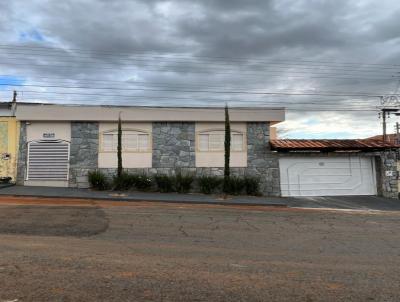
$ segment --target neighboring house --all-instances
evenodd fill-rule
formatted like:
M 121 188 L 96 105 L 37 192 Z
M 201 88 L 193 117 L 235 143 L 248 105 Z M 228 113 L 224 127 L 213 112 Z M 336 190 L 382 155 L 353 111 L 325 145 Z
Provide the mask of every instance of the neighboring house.
M 399 135 L 394 133 L 395 134 L 387 134 L 386 136 L 386 140 L 387 142 L 400 145 L 400 139 Z M 377 135 L 372 137 L 366 138 L 369 139 L 383 141 L 383 135 Z M 397 168 L 400 172 L 400 156 L 398 156 L 397 159 Z M 400 188 L 400 176 L 398 179 L 398 188 Z
M 282 196 L 322 196 L 345 195 L 380 195 L 394 198 L 398 198 L 398 187 L 397 183 L 398 173 L 397 162 L 399 145 L 379 140 L 364 139 L 356 140 L 285 140 L 271 140 L 271 149 L 279 152 L 280 178 L 281 192 Z
M 199 175 L 223 175 L 224 157 L 224 108 L 175 108 L 151 107 L 83 106 L 18 103 L 17 117 L 21 123 L 18 171 L 18 183 L 26 185 L 38 185 L 72 187 L 88 187 L 87 173 L 91 170 L 99 169 L 110 175 L 115 175 L 117 166 L 117 122 L 120 112 L 123 122 L 123 167 L 130 172 L 153 174 L 173 174 L 179 169 Z M 262 192 L 267 195 L 280 196 L 279 171 L 277 154 L 270 151 L 270 126 L 284 120 L 285 112 L 283 108 L 230 108 L 232 138 L 231 149 L 231 171 L 233 175 L 254 175 L 260 178 L 262 185 Z
M 11 177 L 14 182 L 16 178 L 17 149 L 18 151 L 18 136 L 19 134 L 18 123 L 15 117 L 15 103 L 11 102 L 2 102 L 0 105 L 0 177 Z
M 387 134 L 386 137 L 386 141 L 391 143 L 400 144 L 399 136 L 396 134 Z M 383 135 L 378 135 L 374 136 L 366 138 L 366 139 L 371 140 L 379 140 L 383 141 Z

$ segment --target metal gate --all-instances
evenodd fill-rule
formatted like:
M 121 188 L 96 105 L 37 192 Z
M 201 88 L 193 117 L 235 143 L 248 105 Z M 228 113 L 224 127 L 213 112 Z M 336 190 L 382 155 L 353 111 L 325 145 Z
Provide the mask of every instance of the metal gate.
M 27 169 L 26 180 L 60 180 L 64 181 L 68 180 L 69 174 L 69 163 L 70 143 L 62 140 L 40 140 L 38 141 L 33 141 L 28 143 L 28 148 Z
M 280 158 L 280 166 L 281 188 L 282 196 L 326 196 L 349 195 L 376 195 L 377 191 L 376 185 L 374 164 L 371 157 L 365 157 L 357 155 L 347 156 L 324 156 L 302 156 L 284 157 Z

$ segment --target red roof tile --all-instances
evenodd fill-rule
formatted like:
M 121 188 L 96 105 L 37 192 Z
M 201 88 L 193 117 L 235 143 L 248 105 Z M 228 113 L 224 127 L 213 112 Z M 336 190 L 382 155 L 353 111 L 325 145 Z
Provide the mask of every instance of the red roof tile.
M 387 134 L 386 139 L 389 142 L 393 143 L 397 143 L 399 141 L 397 137 L 397 134 Z M 383 135 L 377 135 L 375 136 L 366 138 L 368 139 L 379 140 L 383 140 Z
M 310 140 L 304 139 L 280 139 L 276 140 L 271 140 L 270 143 L 272 150 L 284 150 L 289 151 L 293 150 L 328 151 L 347 151 L 374 150 L 381 149 L 400 148 L 400 145 L 396 144 L 392 142 L 385 142 L 380 140 L 368 139 L 314 139 Z

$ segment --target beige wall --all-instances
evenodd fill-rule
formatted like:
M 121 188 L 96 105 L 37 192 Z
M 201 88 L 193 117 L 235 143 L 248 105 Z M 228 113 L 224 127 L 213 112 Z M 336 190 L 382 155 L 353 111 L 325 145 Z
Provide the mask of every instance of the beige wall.
M 224 152 L 203 152 L 199 151 L 198 146 L 198 134 L 202 132 L 213 130 L 224 130 L 224 123 L 202 123 L 198 122 L 200 123 L 196 123 L 196 157 L 196 167 L 224 167 Z M 230 163 L 230 167 L 247 167 L 247 127 L 246 123 L 231 123 L 231 131 L 236 131 L 240 132 L 244 134 L 244 152 L 231 152 Z
M 146 132 L 150 134 L 150 148 L 149 152 L 123 152 L 122 156 L 123 166 L 125 168 L 151 168 L 152 166 L 151 138 L 152 128 L 152 123 L 123 123 L 123 129 L 135 130 L 142 131 Z M 99 168 L 117 168 L 117 152 L 104 152 L 102 149 L 102 136 L 103 132 L 115 130 L 117 129 L 117 123 L 99 123 L 99 149 L 98 164 Z
M 173 121 L 186 122 L 190 121 L 197 122 L 224 122 L 224 108 L 185 108 L 173 107 L 169 108 L 157 107 L 122 107 L 102 106 L 64 105 L 42 104 L 19 104 L 16 113 L 18 120 L 63 121 L 97 121 L 112 122 L 118 120 L 118 116 L 122 111 L 122 120 L 132 122 L 140 122 Z M 285 120 L 285 112 L 283 108 L 258 108 L 229 108 L 230 121 L 237 122 L 280 122 Z
M 273 140 L 277 139 L 277 128 L 275 127 L 270 127 L 270 139 Z
M 47 139 L 43 137 L 43 133 L 54 133 L 55 135 L 54 139 L 59 139 L 69 141 L 71 141 L 71 124 L 68 122 L 28 122 L 27 127 L 27 141 Z

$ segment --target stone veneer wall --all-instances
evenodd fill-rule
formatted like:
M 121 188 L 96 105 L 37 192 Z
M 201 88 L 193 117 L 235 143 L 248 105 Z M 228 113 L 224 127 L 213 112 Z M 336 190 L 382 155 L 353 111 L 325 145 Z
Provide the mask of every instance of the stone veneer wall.
M 195 123 L 158 122 L 153 124 L 153 167 L 141 169 L 125 169 L 127 172 L 132 173 L 152 175 L 159 174 L 174 175 L 178 169 L 184 173 L 192 173 L 197 176 L 210 175 L 223 176 L 224 172 L 224 168 L 218 167 L 195 168 Z M 247 138 L 248 168 L 231 168 L 231 175 L 236 176 L 250 175 L 259 177 L 261 181 L 261 190 L 263 194 L 271 196 L 280 196 L 280 191 L 279 170 L 278 155 L 270 151 L 269 146 L 269 123 L 247 123 Z M 116 174 L 116 169 L 104 169 L 100 169 L 111 177 Z
M 377 177 L 378 194 L 385 197 L 394 198 L 399 198 L 398 177 L 398 171 L 397 162 L 399 159 L 398 152 L 394 151 L 387 151 L 383 152 L 378 152 L 366 154 L 370 156 L 375 156 L 375 162 Z M 392 176 L 386 176 L 386 171 L 392 171 Z
M 27 127 L 26 122 L 21 122 L 20 125 L 19 147 L 18 151 L 17 170 L 17 177 L 16 182 L 19 186 L 24 184 L 25 175 L 27 160 Z
M 71 122 L 71 134 L 70 157 L 70 165 L 69 186 L 72 187 L 85 188 L 89 187 L 87 175 L 88 175 L 88 171 L 97 169 L 98 165 L 99 134 L 99 124 L 96 122 Z
M 256 176 L 261 179 L 261 190 L 265 195 L 272 196 L 280 196 L 280 185 L 279 162 L 278 154 L 271 151 L 269 143 L 270 139 L 269 127 L 269 123 L 264 123 L 259 122 L 255 123 L 247 123 L 247 143 L 248 161 L 247 174 Z
M 152 128 L 152 139 L 153 141 L 152 168 L 195 168 L 195 123 L 191 122 L 154 122 Z

